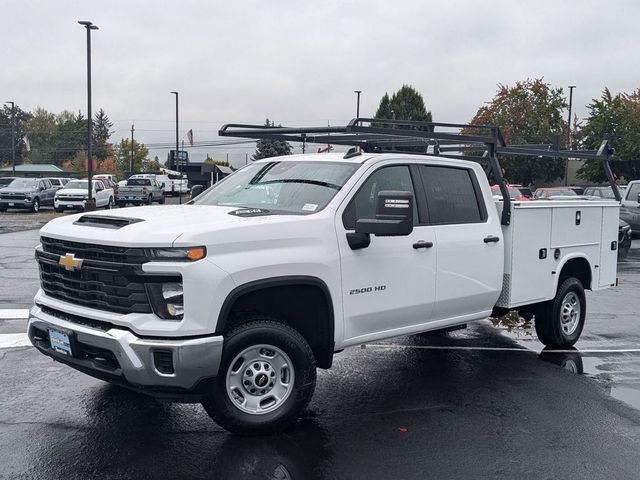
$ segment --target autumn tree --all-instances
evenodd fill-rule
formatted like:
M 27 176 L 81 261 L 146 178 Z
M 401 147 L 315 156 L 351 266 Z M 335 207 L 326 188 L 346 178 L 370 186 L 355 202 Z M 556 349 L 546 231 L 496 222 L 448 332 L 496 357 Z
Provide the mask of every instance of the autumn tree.
M 131 139 L 127 138 L 123 138 L 114 148 L 114 156 L 119 171 L 132 173 L 135 172 L 143 171 L 148 168 L 149 164 L 148 158 L 148 150 L 145 145 L 134 140 L 133 141 L 133 145 Z M 133 159 L 132 156 L 132 146 L 133 148 Z
M 563 140 L 567 125 L 563 118 L 563 110 L 568 106 L 562 88 L 555 88 L 541 79 L 528 79 L 511 86 L 499 84 L 496 94 L 491 101 L 480 107 L 470 123 L 474 125 L 487 125 L 500 127 L 507 144 L 553 144 L 559 135 Z M 508 182 L 529 185 L 538 182 L 550 182 L 561 178 L 565 172 L 565 161 L 557 158 L 534 158 L 505 156 L 500 159 L 501 164 L 505 171 L 505 176 Z

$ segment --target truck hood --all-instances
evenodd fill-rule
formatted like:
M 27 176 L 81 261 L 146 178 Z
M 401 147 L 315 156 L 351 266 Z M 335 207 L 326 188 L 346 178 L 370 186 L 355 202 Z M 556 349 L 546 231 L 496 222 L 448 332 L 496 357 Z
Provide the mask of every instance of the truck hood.
M 270 215 L 246 217 L 237 216 L 229 213 L 240 209 L 236 207 L 228 207 L 197 205 L 168 205 L 124 208 L 59 217 L 46 224 L 40 231 L 41 235 L 66 240 L 88 243 L 95 243 L 119 246 L 128 246 L 163 247 L 172 246 L 177 239 L 182 236 L 180 244 L 191 241 L 201 241 L 205 238 L 212 239 L 212 233 L 249 226 L 257 226 L 261 223 L 294 221 L 303 217 L 288 215 Z M 125 224 L 122 226 L 101 223 L 111 221 Z
M 87 195 L 87 189 L 76 189 L 64 188 L 56 191 L 56 196 L 65 195 L 74 196 L 78 196 Z M 95 190 L 94 193 L 95 195 Z

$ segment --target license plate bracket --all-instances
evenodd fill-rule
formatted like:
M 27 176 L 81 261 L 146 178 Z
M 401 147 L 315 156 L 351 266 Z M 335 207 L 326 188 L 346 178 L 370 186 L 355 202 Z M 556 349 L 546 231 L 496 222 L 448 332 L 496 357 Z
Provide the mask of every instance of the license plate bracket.
M 49 335 L 49 341 L 51 349 L 58 353 L 72 357 L 74 356 L 74 336 L 72 331 L 65 331 L 60 329 L 50 328 L 48 329 Z

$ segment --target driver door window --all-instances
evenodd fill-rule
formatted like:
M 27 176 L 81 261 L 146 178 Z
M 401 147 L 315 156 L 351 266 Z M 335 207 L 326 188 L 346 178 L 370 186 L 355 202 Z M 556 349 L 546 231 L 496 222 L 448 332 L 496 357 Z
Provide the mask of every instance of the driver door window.
M 417 222 L 418 216 L 414 190 L 412 181 L 408 166 L 392 166 L 379 169 L 369 177 L 358 191 L 345 210 L 342 217 L 345 229 L 351 230 L 355 229 L 356 219 L 375 219 L 376 202 L 377 196 L 380 191 L 390 190 L 399 191 L 410 191 L 414 196 L 414 226 Z

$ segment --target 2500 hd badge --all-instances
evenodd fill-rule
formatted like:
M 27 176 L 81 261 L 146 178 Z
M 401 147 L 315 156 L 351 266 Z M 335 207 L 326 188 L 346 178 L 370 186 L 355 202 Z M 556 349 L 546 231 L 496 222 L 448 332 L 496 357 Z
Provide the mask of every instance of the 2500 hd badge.
M 353 295 L 367 293 L 382 291 L 386 290 L 386 285 L 379 285 L 375 286 L 371 286 L 362 288 L 359 288 L 353 289 L 349 291 L 349 295 Z

